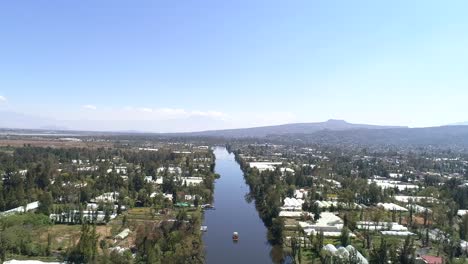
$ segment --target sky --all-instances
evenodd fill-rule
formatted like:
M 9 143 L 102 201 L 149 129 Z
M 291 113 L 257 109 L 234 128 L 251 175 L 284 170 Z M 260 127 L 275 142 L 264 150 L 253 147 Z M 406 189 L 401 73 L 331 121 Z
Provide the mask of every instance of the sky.
M 318 122 L 330 119 L 343 119 L 349 122 L 385 125 L 402 125 L 414 127 L 432 126 L 468 121 L 468 29 L 468 1 L 398 1 L 273 0 L 135 1 L 104 0 L 30 1 L 17 0 L 0 2 L 0 122 L 8 116 L 19 126 L 30 126 L 29 118 L 36 118 L 37 125 L 92 130 L 135 130 L 161 132 L 187 131 L 268 125 L 298 122 Z M 28 118 L 12 118 L 13 114 L 21 114 Z

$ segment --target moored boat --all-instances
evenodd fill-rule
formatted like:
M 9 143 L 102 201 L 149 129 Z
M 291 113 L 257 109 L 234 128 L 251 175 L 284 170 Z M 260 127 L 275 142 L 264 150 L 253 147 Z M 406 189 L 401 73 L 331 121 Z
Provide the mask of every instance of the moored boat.
M 239 240 L 239 236 L 238 232 L 233 232 L 232 238 L 234 241 L 238 241 Z

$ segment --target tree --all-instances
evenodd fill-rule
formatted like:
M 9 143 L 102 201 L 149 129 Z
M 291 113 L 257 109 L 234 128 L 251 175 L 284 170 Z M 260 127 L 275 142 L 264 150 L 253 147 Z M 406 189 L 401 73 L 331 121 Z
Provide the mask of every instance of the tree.
M 313 203 L 312 207 L 311 205 L 311 210 L 314 215 L 314 221 L 316 221 L 320 219 L 320 216 L 321 210 L 317 203 Z
M 46 255 L 49 256 L 51 255 L 51 248 L 52 238 L 49 232 L 47 235 L 47 240 Z
M 177 202 L 177 192 L 174 190 L 172 194 L 172 202 L 174 206 Z
M 322 249 L 324 245 L 323 246 L 324 242 L 324 235 L 323 231 L 320 231 L 318 234 L 316 241 L 316 245 L 315 249 L 318 254 Z
M 382 201 L 382 191 L 380 187 L 375 183 L 374 182 L 369 185 L 368 196 L 368 204 L 376 204 Z
M 80 239 L 78 243 L 70 252 L 68 257 L 68 261 L 75 263 L 94 263 L 97 255 L 97 243 L 99 236 L 96 232 L 95 226 L 91 226 L 87 224 L 83 224 L 82 227 Z
M 374 248 L 371 252 L 369 260 L 369 263 L 374 264 L 387 264 L 389 260 L 387 244 L 386 239 L 385 241 L 384 237 L 381 237 L 381 241 L 380 246 L 377 250 L 377 248 Z
M 468 214 L 465 214 L 462 218 L 462 219 L 460 223 L 460 231 L 459 229 L 460 234 L 460 238 L 463 240 L 464 240 L 468 239 Z
M 340 238 L 340 242 L 343 247 L 345 247 L 349 245 L 349 231 L 347 227 L 345 226 L 344 226 L 341 231 Z
M 429 213 L 427 208 L 426 208 L 423 215 L 424 223 L 424 227 L 427 228 Z
M 274 245 L 282 245 L 283 241 L 283 236 L 284 222 L 282 218 L 274 218 L 271 226 L 269 229 L 268 236 L 268 240 Z
M 293 260 L 294 264 L 298 253 L 298 247 L 297 238 L 292 236 L 291 241 L 292 257 L 294 261 Z
M 46 215 L 50 215 L 53 205 L 53 200 L 52 196 L 50 192 L 43 192 L 39 197 L 39 203 L 38 212 Z
M 414 248 L 413 240 L 412 240 L 410 236 L 407 236 L 403 247 L 400 252 L 400 254 L 398 258 L 399 259 L 399 263 L 404 264 L 411 264 L 415 263 Z

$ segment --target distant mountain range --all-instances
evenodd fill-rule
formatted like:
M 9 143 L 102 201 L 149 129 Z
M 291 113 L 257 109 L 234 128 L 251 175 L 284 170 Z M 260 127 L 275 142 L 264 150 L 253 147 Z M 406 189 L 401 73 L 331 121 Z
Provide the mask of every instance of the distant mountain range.
M 413 128 L 393 126 L 382 126 L 359 124 L 352 124 L 342 120 L 329 120 L 325 122 L 290 124 L 283 125 L 251 128 L 208 131 L 179 134 L 181 136 L 206 136 L 230 138 L 261 138 L 285 142 L 292 142 L 313 143 L 348 146 L 392 146 L 411 147 L 418 146 L 449 147 L 455 149 L 468 149 L 468 125 L 450 125 L 437 127 L 417 128 Z
M 44 134 L 57 133 L 69 133 L 73 131 L 76 135 L 120 134 L 143 134 L 147 136 L 156 135 L 163 136 L 237 138 L 258 138 L 282 140 L 297 140 L 307 143 L 317 143 L 355 145 L 438 145 L 468 148 L 468 122 L 458 123 L 439 127 L 413 128 L 398 126 L 383 126 L 349 123 L 343 120 L 329 120 L 324 122 L 308 123 L 299 123 L 260 127 L 203 131 L 197 132 L 161 133 L 141 132 L 146 131 L 169 130 L 174 127 L 180 126 L 181 122 L 194 130 L 202 129 L 214 124 L 211 121 L 203 118 L 168 120 L 155 122 L 136 120 L 124 121 L 120 129 L 105 129 L 108 127 L 117 127 L 115 121 L 107 122 L 81 120 L 77 121 L 61 121 L 8 112 L 0 112 L 0 128 L 14 128 L 20 130 L 22 134 L 28 134 L 28 130 L 35 129 L 34 133 Z M 4 129 L 8 134 L 13 130 Z M 128 129 L 129 124 L 135 129 Z M 221 122 L 215 126 L 222 126 Z
M 237 138 L 250 137 L 263 137 L 271 135 L 303 134 L 308 134 L 324 130 L 334 131 L 338 131 L 360 129 L 378 129 L 401 128 L 406 128 L 408 127 L 394 126 L 384 126 L 361 124 L 354 124 L 341 120 L 330 119 L 330 120 L 324 122 L 308 123 L 297 123 L 280 125 L 249 128 L 203 131 L 199 132 L 185 133 L 183 134 L 194 136 L 204 136 L 227 137 Z
M 451 124 L 448 125 L 451 126 L 468 126 L 468 121 L 464 122 L 460 122 Z

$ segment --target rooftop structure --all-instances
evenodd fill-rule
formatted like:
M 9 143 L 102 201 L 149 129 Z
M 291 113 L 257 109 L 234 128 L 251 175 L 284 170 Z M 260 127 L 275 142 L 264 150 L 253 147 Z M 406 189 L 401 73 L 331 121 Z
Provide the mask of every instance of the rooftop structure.
M 315 234 L 318 232 L 323 231 L 325 236 L 335 236 L 335 235 L 339 236 L 341 231 L 343 227 L 343 220 L 334 214 L 329 212 L 322 212 L 319 219 L 315 223 L 303 222 L 299 222 L 299 224 L 308 235 L 312 234 L 311 233 Z M 350 236 L 354 236 L 352 233 Z
M 411 196 L 397 195 L 393 197 L 395 200 L 400 202 L 404 202 L 406 203 L 411 201 L 416 202 L 420 202 L 425 201 L 433 203 L 438 201 L 437 199 L 432 197 L 418 196 Z
M 282 162 L 250 162 L 249 165 L 252 168 L 256 168 L 260 171 L 271 170 L 275 170 L 275 166 L 283 165 L 282 164 Z
M 384 189 L 393 188 L 397 188 L 399 191 L 403 191 L 407 189 L 417 189 L 420 187 L 418 186 L 413 184 L 405 183 L 400 181 L 383 179 L 368 179 L 368 184 L 375 183 L 380 187 Z
M 283 210 L 287 210 L 291 211 L 302 210 L 302 206 L 305 200 L 293 198 L 286 197 L 288 198 L 285 198 L 283 207 L 280 208 Z
M 130 229 L 127 228 L 125 229 L 114 237 L 117 239 L 122 240 L 126 238 L 131 233 Z
M 384 208 L 384 210 L 389 211 L 399 211 L 406 212 L 409 210 L 405 208 L 396 204 L 392 203 L 378 203 L 377 205 L 380 207 Z
M 349 245 L 346 247 L 341 247 L 337 248 L 333 245 L 329 244 L 325 245 L 322 250 L 329 254 L 329 255 L 343 259 L 349 259 L 352 254 L 356 254 L 354 255 L 359 259 L 359 263 L 364 264 L 368 264 L 368 262 L 366 258 L 357 250 L 351 245 Z
M 409 229 L 408 228 L 399 224 L 395 222 L 376 222 L 364 221 L 360 221 L 356 223 L 357 228 L 360 229 L 367 230 L 371 230 L 375 231 L 376 230 L 397 231 L 406 231 Z
M 39 207 L 39 203 L 38 201 L 27 204 L 26 206 L 22 206 L 5 211 L 0 213 L 0 216 L 5 216 L 18 213 L 22 213 L 37 209 Z

